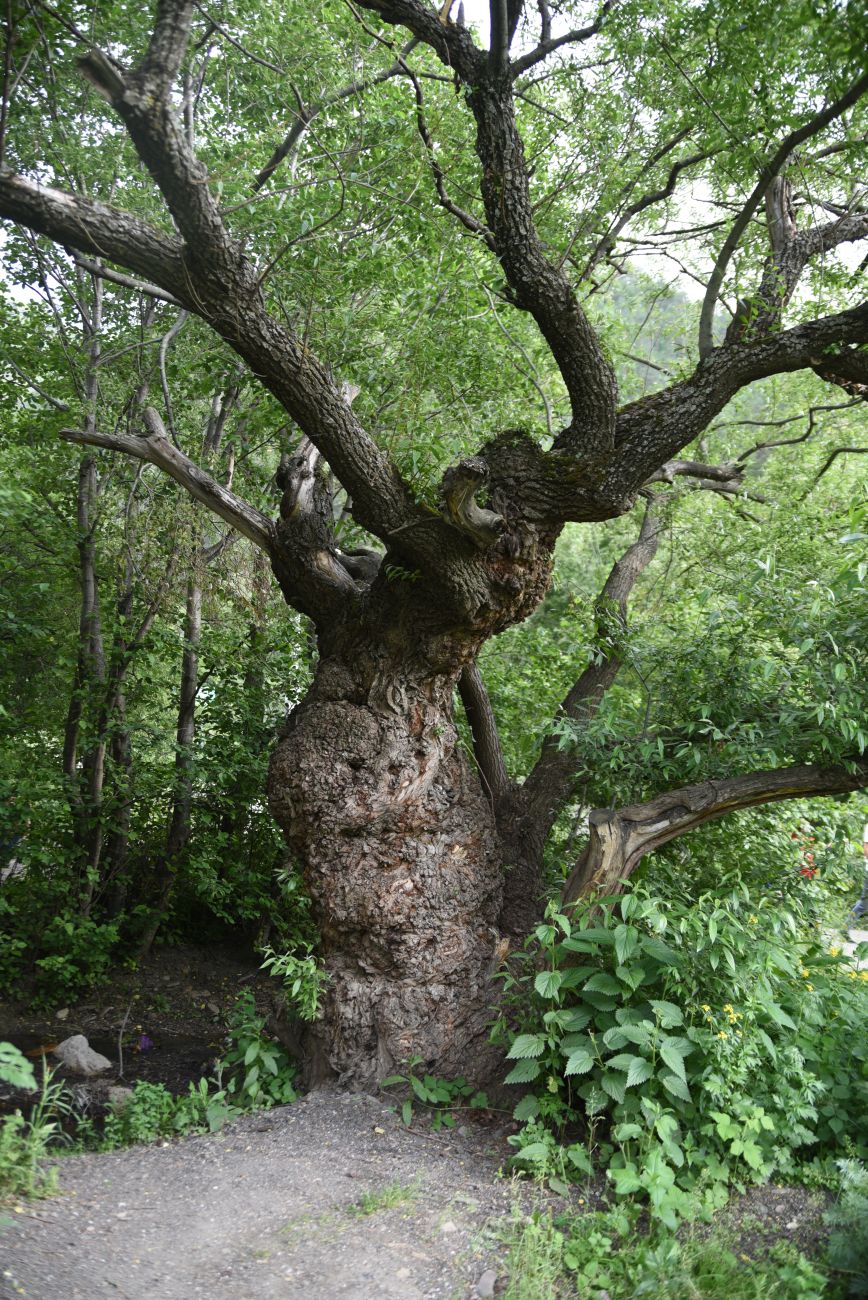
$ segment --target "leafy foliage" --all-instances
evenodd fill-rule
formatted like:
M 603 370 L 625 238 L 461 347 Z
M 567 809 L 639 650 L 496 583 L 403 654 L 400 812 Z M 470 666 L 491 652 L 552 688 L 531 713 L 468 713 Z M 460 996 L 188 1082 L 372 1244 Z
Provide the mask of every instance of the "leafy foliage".
M 265 1108 L 294 1101 L 298 1095 L 295 1086 L 296 1070 L 283 1048 L 264 1034 L 266 1018 L 257 1013 L 252 992 L 247 989 L 238 996 L 230 1019 L 229 1030 L 230 1046 L 217 1064 L 217 1076 L 229 1102 L 240 1110 Z
M 699 898 L 683 894 L 672 881 L 665 899 L 638 885 L 619 900 L 601 898 L 566 915 L 553 910 L 504 979 L 519 1031 L 510 1037 L 508 1084 L 535 1086 L 517 1104 L 514 1116 L 527 1124 L 514 1142 L 517 1164 L 561 1182 L 586 1177 L 602 1165 L 617 1196 L 647 1198 L 654 1218 L 673 1228 L 697 1195 L 712 1207 L 725 1201 L 727 1183 L 795 1175 L 805 1158 L 828 1159 L 846 1144 L 857 1153 L 865 1150 L 861 1119 L 868 1104 L 868 1055 L 860 1029 L 868 1002 L 867 973 L 855 970 L 837 948 L 825 946 L 812 935 L 796 899 L 787 908 L 755 898 L 735 877 Z M 558 1141 L 552 1129 L 579 1120 L 585 1139 Z
M 401 1114 L 404 1126 L 411 1127 L 417 1107 L 421 1105 L 429 1116 L 433 1130 L 456 1127 L 458 1113 L 462 1110 L 486 1109 L 488 1105 L 488 1096 L 461 1077 L 451 1080 L 437 1078 L 429 1074 L 419 1075 L 415 1068 L 423 1062 L 420 1057 L 409 1058 L 405 1066 L 407 1073 L 388 1076 L 379 1085 L 386 1090 L 402 1084 L 407 1086 L 408 1093 L 401 1105 Z

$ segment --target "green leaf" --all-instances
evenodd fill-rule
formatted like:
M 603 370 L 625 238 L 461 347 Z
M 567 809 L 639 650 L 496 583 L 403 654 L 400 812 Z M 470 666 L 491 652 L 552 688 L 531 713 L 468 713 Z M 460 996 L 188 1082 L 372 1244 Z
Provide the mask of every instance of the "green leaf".
M 514 1041 L 507 1054 L 507 1059 L 511 1060 L 516 1059 L 534 1058 L 540 1056 L 545 1049 L 546 1041 L 544 1037 L 540 1035 L 525 1034 L 517 1037 Z
M 542 998 L 552 999 L 557 997 L 564 975 L 558 971 L 542 971 L 537 974 L 534 983 L 535 990 Z
M 638 1056 L 633 1058 L 633 1063 L 630 1067 L 627 1073 L 626 1085 L 628 1088 L 634 1086 L 644 1083 L 653 1075 L 653 1069 L 651 1063 L 644 1058 Z
M 520 1148 L 512 1158 L 516 1161 L 525 1161 L 531 1163 L 545 1161 L 549 1158 L 550 1151 L 549 1147 L 543 1142 L 533 1142 L 524 1147 Z
M 653 1037 L 653 1024 L 649 1021 L 645 1021 L 638 1024 L 619 1024 L 619 1031 L 623 1038 L 637 1046 L 644 1047 L 651 1044 Z
M 592 1069 L 595 1063 L 595 1059 L 587 1049 L 581 1048 L 571 1053 L 564 1069 L 564 1075 L 567 1076 L 586 1073 Z
M 602 1089 L 614 1100 L 619 1103 L 624 1102 L 626 1085 L 625 1080 L 617 1074 L 611 1073 L 604 1073 L 600 1081 Z
M 613 1130 L 612 1137 L 619 1143 L 637 1139 L 641 1137 L 643 1133 L 643 1128 L 638 1124 L 629 1122 L 617 1125 Z
M 664 1087 L 674 1096 L 684 1101 L 691 1102 L 692 1098 L 686 1083 L 678 1075 L 670 1073 L 662 1073 L 658 1075 Z
M 686 1072 L 682 1055 L 670 1040 L 663 1040 L 659 1045 L 659 1054 L 664 1063 L 686 1084 Z
M 533 1082 L 539 1075 L 541 1066 L 537 1060 L 524 1059 L 519 1061 L 506 1077 L 505 1083 L 509 1084 Z
M 569 1020 L 564 1023 L 564 1028 L 572 1032 L 580 1031 L 585 1028 L 591 1018 L 591 1011 L 584 1007 L 570 1008 L 569 1016 Z
M 609 1169 L 609 1177 L 615 1184 L 615 1190 L 617 1195 L 629 1195 L 641 1189 L 642 1184 L 634 1167 Z
M 678 966 L 679 959 L 674 950 L 657 938 L 648 936 L 641 936 L 641 947 L 645 953 L 666 966 Z
M 621 986 L 613 976 L 603 973 L 599 973 L 588 980 L 584 987 L 583 992 L 588 993 L 602 993 L 608 995 L 619 995 L 622 991 Z
M 616 956 L 618 964 L 623 966 L 627 964 L 629 958 L 636 949 L 639 939 L 638 932 L 633 927 L 622 923 L 614 930 L 614 943 Z
M 683 1024 L 683 1015 L 680 1009 L 672 1002 L 651 999 L 650 1004 L 663 1028 L 670 1028 L 679 1026 Z
M 411 1100 L 409 1098 L 404 1101 L 402 1108 L 402 1118 L 404 1125 L 408 1127 L 411 1125 L 413 1116 L 413 1108 Z
M 537 1116 L 540 1111 L 540 1105 L 536 1096 L 532 1093 L 528 1093 L 518 1102 L 513 1111 L 513 1119 L 519 1122 L 524 1122 Z
M 763 1008 L 778 1025 L 794 1030 L 796 1030 L 797 1026 L 790 1016 L 776 1002 L 769 1000 L 762 1003 Z
M 578 1144 L 573 1144 L 566 1149 L 566 1155 L 568 1160 L 581 1172 L 591 1176 L 593 1173 L 593 1165 L 587 1150 L 582 1146 Z

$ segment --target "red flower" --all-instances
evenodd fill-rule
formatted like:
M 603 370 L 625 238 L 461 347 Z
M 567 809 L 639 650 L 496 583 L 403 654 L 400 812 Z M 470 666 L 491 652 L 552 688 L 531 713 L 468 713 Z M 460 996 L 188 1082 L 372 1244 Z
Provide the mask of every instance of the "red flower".
M 800 869 L 800 875 L 812 880 L 817 873 L 817 868 L 805 866 Z

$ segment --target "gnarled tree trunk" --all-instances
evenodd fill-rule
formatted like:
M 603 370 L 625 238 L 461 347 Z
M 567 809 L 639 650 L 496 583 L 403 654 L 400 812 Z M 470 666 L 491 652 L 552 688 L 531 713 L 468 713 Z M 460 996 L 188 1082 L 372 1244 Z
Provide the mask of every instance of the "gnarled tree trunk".
M 322 934 L 323 954 L 330 977 L 322 1019 L 316 1027 L 314 1074 L 333 1073 L 357 1086 L 371 1086 L 413 1055 L 444 1073 L 461 1074 L 483 1063 L 493 994 L 490 978 L 497 956 L 502 867 L 492 810 L 477 776 L 458 747 L 453 715 L 453 692 L 460 666 L 427 661 L 410 640 L 393 646 L 352 636 L 320 664 L 311 692 L 291 716 L 271 764 L 270 806 L 302 864 Z

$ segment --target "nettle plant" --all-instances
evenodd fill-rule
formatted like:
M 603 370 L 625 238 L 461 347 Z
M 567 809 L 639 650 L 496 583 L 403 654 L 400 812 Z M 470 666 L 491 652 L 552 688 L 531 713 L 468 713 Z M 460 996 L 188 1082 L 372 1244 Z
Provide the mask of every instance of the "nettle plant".
M 826 950 L 800 923 L 798 899 L 791 910 L 753 896 L 736 877 L 723 887 L 690 901 L 671 888 L 663 900 L 638 887 L 620 898 L 606 897 L 580 904 L 569 914 L 552 908 L 505 976 L 507 1007 L 494 1032 L 510 1042 L 508 1084 L 530 1085 L 513 1112 L 526 1126 L 513 1140 L 518 1164 L 559 1184 L 606 1168 L 617 1195 L 646 1194 L 654 1216 L 670 1226 L 700 1201 L 710 1208 L 725 1201 L 728 1182 L 762 1181 L 776 1171 L 793 1175 L 805 1158 L 831 1159 L 844 1142 L 859 1147 L 859 1118 L 868 1103 L 868 1050 L 859 1031 L 868 1007 L 868 982 L 833 945 Z

